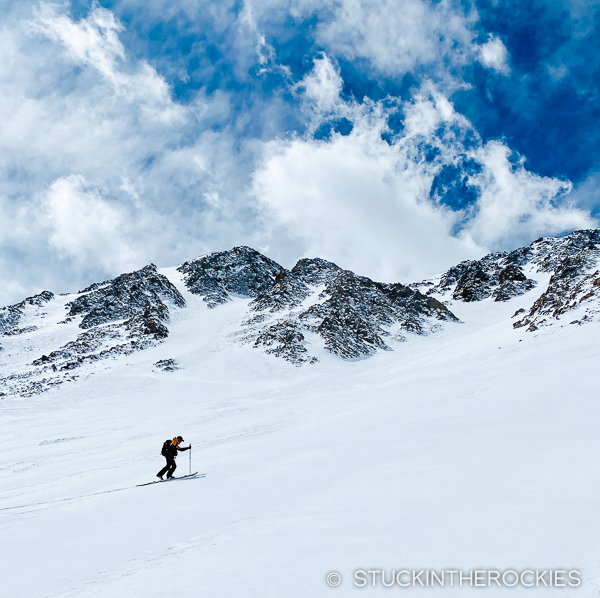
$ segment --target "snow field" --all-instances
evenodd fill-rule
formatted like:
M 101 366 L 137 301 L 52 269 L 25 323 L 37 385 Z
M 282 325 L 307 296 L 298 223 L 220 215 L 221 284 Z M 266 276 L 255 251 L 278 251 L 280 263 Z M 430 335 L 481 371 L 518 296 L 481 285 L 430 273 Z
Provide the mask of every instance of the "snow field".
M 598 596 L 600 516 L 596 501 L 600 495 L 597 378 L 600 337 L 597 323 L 527 332 L 512 329 L 510 316 L 520 307 L 532 304 L 527 295 L 501 305 L 488 300 L 474 304 L 453 303 L 449 308 L 466 323 L 446 325 L 443 331 L 427 337 L 415 337 L 369 359 L 347 363 L 325 354 L 320 364 L 298 368 L 237 343 L 231 336 L 249 301 L 239 299 L 210 311 L 199 298 L 186 293 L 187 309 L 172 310 L 169 339 L 155 348 L 99 364 L 95 375 L 38 396 L 0 401 L 2 431 L 0 442 L 0 524 L 2 543 L 0 596 L 26 597 L 39 596 L 342 596 L 400 591 L 396 589 L 353 587 L 354 569 L 581 569 L 580 588 L 402 588 L 412 596 Z M 207 477 L 136 488 L 136 484 L 150 481 L 165 461 L 159 454 L 163 440 L 178 434 L 193 444 L 193 468 Z M 156 371 L 153 362 L 174 357 L 182 369 L 171 373 Z M 343 584 L 333 589 L 324 581 L 330 571 L 340 572 Z M 177 475 L 188 473 L 188 453 L 179 455 Z

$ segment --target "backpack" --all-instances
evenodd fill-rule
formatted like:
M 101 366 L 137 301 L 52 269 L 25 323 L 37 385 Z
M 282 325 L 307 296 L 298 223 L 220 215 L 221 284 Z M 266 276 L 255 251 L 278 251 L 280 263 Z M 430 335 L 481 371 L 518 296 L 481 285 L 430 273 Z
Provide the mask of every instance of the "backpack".
M 172 444 L 172 440 L 168 438 L 163 444 L 161 452 L 161 455 L 165 457 L 169 456 L 170 453 L 169 448 Z

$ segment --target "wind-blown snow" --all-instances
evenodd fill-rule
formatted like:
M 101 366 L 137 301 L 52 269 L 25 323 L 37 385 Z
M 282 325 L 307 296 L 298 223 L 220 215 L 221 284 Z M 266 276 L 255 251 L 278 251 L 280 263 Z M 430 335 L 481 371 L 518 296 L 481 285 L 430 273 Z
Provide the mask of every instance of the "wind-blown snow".
M 348 596 L 360 593 L 351 581 L 355 569 L 579 569 L 583 580 L 580 588 L 403 588 L 409 595 L 596 596 L 600 588 L 600 482 L 596 472 L 600 454 L 597 413 L 597 365 L 600 354 L 599 323 L 546 327 L 533 332 L 512 328 L 516 309 L 528 309 L 547 285 L 549 274 L 536 273 L 537 288 L 503 303 L 489 298 L 472 304 L 449 300 L 447 307 L 461 319 L 429 337 L 415 337 L 367 360 L 348 362 L 322 351 L 318 367 L 296 367 L 231 340 L 250 301 L 238 297 L 213 310 L 186 289 L 176 269 L 162 270 L 184 297 L 188 307 L 171 309 L 168 339 L 146 350 L 98 363 L 94 374 L 39 395 L 1 400 L 0 470 L 1 596 Z M 206 477 L 137 488 L 154 477 L 165 461 L 159 454 L 164 439 L 181 434 L 192 446 L 192 468 Z M 173 358 L 180 369 L 165 373 L 153 364 Z M 325 580 L 329 571 L 340 572 L 343 582 L 331 589 Z M 177 474 L 188 473 L 188 453 L 180 454 Z M 380 587 L 362 592 L 397 592 Z

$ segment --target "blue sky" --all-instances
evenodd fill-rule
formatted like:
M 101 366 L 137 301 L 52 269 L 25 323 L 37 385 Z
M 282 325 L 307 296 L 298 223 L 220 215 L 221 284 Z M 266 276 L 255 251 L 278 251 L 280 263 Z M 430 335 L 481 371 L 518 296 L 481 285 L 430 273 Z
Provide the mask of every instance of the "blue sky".
M 578 228 L 597 226 L 599 165 L 600 8 L 597 2 L 364 0 L 279 0 L 202 2 L 193 0 L 92 2 L 3 2 L 0 80 L 0 102 L 4 120 L 0 133 L 0 303 L 5 304 L 46 287 L 60 293 L 152 262 L 165 267 L 207 252 L 247 243 L 291 268 L 297 258 L 320 256 L 374 278 L 407 282 L 429 276 L 459 261 L 526 244 L 538 236 L 562 234 Z

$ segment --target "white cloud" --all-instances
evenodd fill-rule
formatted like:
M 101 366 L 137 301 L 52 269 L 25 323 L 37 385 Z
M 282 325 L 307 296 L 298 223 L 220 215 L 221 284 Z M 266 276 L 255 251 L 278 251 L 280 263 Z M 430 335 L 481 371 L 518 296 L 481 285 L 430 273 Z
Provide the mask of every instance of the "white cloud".
M 482 172 L 472 177 L 471 183 L 479 189 L 480 193 L 476 212 L 469 222 L 468 229 L 471 236 L 481 245 L 494 248 L 514 247 L 525 244 L 532 238 L 541 234 L 551 235 L 563 233 L 574 229 L 593 228 L 598 224 L 585 210 L 575 207 L 574 202 L 564 201 L 564 196 L 571 191 L 572 185 L 567 181 L 536 175 L 526 170 L 523 163 L 513 165 L 508 158 L 511 152 L 505 145 L 497 141 L 491 141 L 479 149 L 475 153 L 478 160 L 483 166 Z
M 466 142 L 468 136 L 478 138 L 469 122 L 456 113 L 446 98 L 431 89 L 404 106 L 404 131 L 391 145 L 382 140 L 387 115 L 381 104 L 354 105 L 354 129 L 349 136 L 333 135 L 329 141 L 317 141 L 307 137 L 272 141 L 266 147 L 262 164 L 254 174 L 253 191 L 270 213 L 272 230 L 267 244 L 273 245 L 278 236 L 295 239 L 294 253 L 303 255 L 323 257 L 375 278 L 408 282 L 432 275 L 468 257 L 479 257 L 488 251 L 515 247 L 529 242 L 536 236 L 596 225 L 588 213 L 565 202 L 562 196 L 570 191 L 570 184 L 556 179 L 541 177 L 527 171 L 522 164 L 510 164 L 508 147 L 496 141 L 485 144 Z M 481 171 L 470 175 L 468 183 L 479 192 L 477 202 L 464 210 L 453 211 L 429 197 L 432 181 L 445 165 L 457 166 L 466 158 L 476 161 Z M 458 235 L 452 232 L 458 225 L 461 231 Z
M 124 27 L 116 21 L 112 12 L 97 5 L 93 8 L 88 17 L 77 22 L 73 21 L 65 14 L 58 11 L 56 6 L 42 2 L 34 20 L 30 24 L 31 33 L 38 33 L 63 44 L 66 54 L 72 61 L 93 67 L 112 87 L 115 93 L 123 97 L 129 102 L 138 102 L 147 115 L 166 122 L 181 120 L 184 116 L 184 109 L 171 101 L 169 88 L 163 78 L 146 61 L 139 61 L 132 67 L 128 65 L 124 48 L 118 36 Z
M 243 244 L 261 247 L 288 266 L 304 255 L 320 255 L 375 278 L 409 281 L 490 249 L 529 242 L 531 237 L 590 222 L 587 216 L 555 198 L 564 190 L 564 183 L 541 178 L 509 164 L 502 146 L 467 145 L 464 136 L 478 137 L 467 120 L 457 114 L 446 98 L 425 83 L 420 96 L 402 106 L 405 130 L 389 144 L 381 139 L 395 97 L 383 103 L 343 101 L 340 95 L 343 83 L 336 61 L 338 55 L 365 57 L 391 73 L 442 60 L 452 46 L 451 66 L 475 59 L 469 18 L 452 13 L 449 3 L 423 4 L 409 0 L 400 3 L 341 1 L 331 6 L 334 19 L 331 32 L 319 29 L 320 43 L 340 51 L 320 54 L 302 82 L 284 89 L 302 102 L 301 111 L 276 91 L 260 99 L 252 113 L 235 114 L 237 98 L 222 89 L 208 97 L 201 92 L 188 104 L 177 103 L 163 77 L 145 61 L 132 58 L 122 43 L 123 28 L 111 12 L 96 5 L 83 20 L 71 18 L 66 7 L 42 3 L 36 12 L 28 3 L 13 3 L 0 31 L 0 113 L 11 116 L 0 121 L 0 303 L 20 300 L 24 294 L 42 290 L 69 291 L 151 262 L 167 266 L 204 253 Z M 246 76 L 251 67 L 285 74 L 259 27 L 270 1 L 247 3 L 232 29 L 236 45 L 228 59 Z M 459 165 L 460 157 L 469 156 L 483 167 L 469 182 L 480 193 L 476 208 L 457 213 L 429 198 L 431 183 L 444 165 Z M 310 134 L 323 122 L 344 116 L 355 124 L 347 138 L 334 133 L 329 141 L 315 141 Z M 230 4 L 212 3 L 216 27 L 225 32 L 232 14 Z M 151 2 L 152 9 L 174 16 L 180 4 Z M 297 10 L 322 10 L 323 4 L 292 0 Z M 286 128 L 291 120 L 309 134 L 295 137 Z M 257 137 L 246 134 L 262 118 Z M 196 1 L 185 4 L 191 12 L 199 11 Z
M 296 89 L 304 91 L 305 99 L 309 100 L 312 107 L 318 112 L 328 112 L 335 108 L 340 102 L 340 94 L 343 86 L 343 82 L 338 69 L 332 63 L 328 56 L 322 54 L 313 61 L 313 69 L 309 71 L 299 84 L 297 84 Z
M 297 241 L 296 252 L 309 257 L 323 257 L 365 275 L 381 280 L 402 280 L 406 282 L 429 275 L 471 255 L 477 255 L 481 249 L 452 237 L 449 230 L 452 219 L 441 210 L 425 200 L 431 178 L 401 152 L 383 142 L 375 129 L 356 127 L 350 136 L 334 136 L 330 143 L 298 139 L 289 142 L 275 141 L 267 147 L 263 167 L 255 173 L 254 191 L 271 212 L 274 219 L 272 238 L 288 236 Z
M 137 256 L 127 238 L 127 216 L 120 207 L 105 200 L 98 189 L 80 176 L 72 175 L 54 181 L 46 192 L 40 196 L 41 209 L 46 215 L 49 227 L 48 240 L 50 246 L 57 250 L 59 257 L 68 258 L 80 265 L 93 264 L 109 271 L 126 270 L 136 264 Z
M 219 249 L 249 240 L 229 201 L 205 202 L 204 193 L 223 187 L 226 199 L 237 190 L 238 210 L 247 209 L 241 190 L 247 177 L 247 153 L 243 145 L 232 152 L 232 134 L 225 128 L 215 135 L 201 119 L 220 119 L 227 116 L 229 97 L 221 91 L 208 100 L 200 93 L 195 101 L 183 106 L 171 100 L 167 84 L 153 68 L 128 56 L 118 36 L 122 29 L 111 13 L 96 6 L 85 20 L 73 20 L 57 6 L 44 5 L 27 15 L 21 4 L 19 13 L 5 18 L 0 37 L 0 111 L 11 116 L 0 120 L 0 285 L 4 290 L 4 302 L 21 300 L 21 293 L 6 300 L 8 289 L 19 289 L 67 291 L 148 263 L 174 264 L 215 247 Z M 200 169 L 196 157 L 200 155 L 208 170 Z
M 505 75 L 510 75 L 510 68 L 508 64 L 508 52 L 504 44 L 501 39 L 493 35 L 490 35 L 488 41 L 479 47 L 479 60 L 484 66 Z
M 446 67 L 439 68 L 447 61 L 456 66 L 472 60 L 474 33 L 472 29 L 476 14 L 464 14 L 450 1 L 431 2 L 420 0 L 340 0 L 326 6 L 331 18 L 319 23 L 317 31 L 319 43 L 331 53 L 349 59 L 366 58 L 380 71 L 389 76 L 400 76 L 426 65 L 435 69 L 441 74 Z M 290 4 L 290 12 L 300 18 L 323 9 L 323 4 L 314 0 L 293 0 Z

